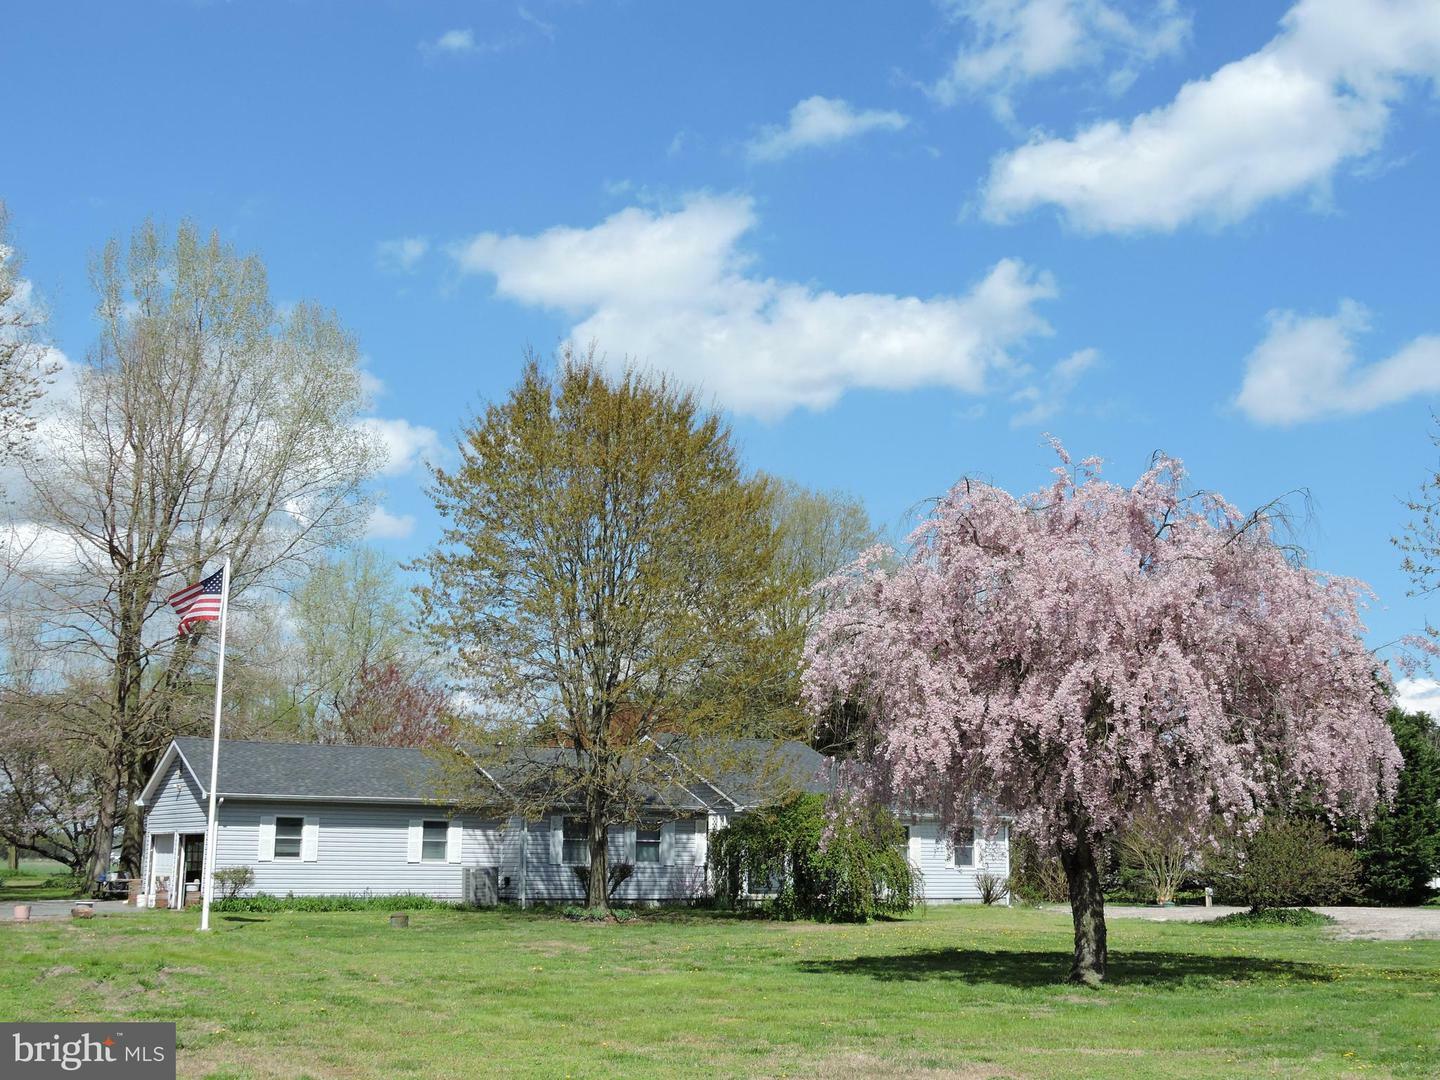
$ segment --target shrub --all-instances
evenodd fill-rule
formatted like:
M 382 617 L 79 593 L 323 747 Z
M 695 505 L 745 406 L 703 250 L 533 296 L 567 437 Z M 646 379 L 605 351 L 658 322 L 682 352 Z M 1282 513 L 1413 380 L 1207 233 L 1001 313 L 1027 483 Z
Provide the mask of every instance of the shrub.
M 1136 814 L 1130 825 L 1119 836 L 1116 843 L 1122 873 L 1133 874 L 1144 888 L 1144 901 L 1160 904 L 1172 903 L 1184 879 L 1196 860 L 1199 833 L 1192 820 L 1182 815 L 1162 813 L 1152 808 Z
M 1248 904 L 1252 910 L 1340 903 L 1353 897 L 1359 868 L 1355 855 L 1334 845 L 1320 822 L 1301 818 L 1270 817 L 1252 835 L 1231 838 L 1207 859 L 1206 873 L 1220 902 Z
M 710 861 L 715 874 L 717 896 L 735 906 L 747 882 L 778 878 L 776 895 L 764 907 L 774 917 L 792 919 L 800 917 L 862 923 L 877 914 L 911 911 L 918 895 L 916 875 L 905 856 L 904 829 L 890 812 L 877 809 L 828 820 L 823 796 L 808 793 L 795 796 L 772 807 L 744 815 L 711 837 Z
M 348 894 L 295 897 L 292 893 L 282 898 L 262 892 L 250 896 L 216 900 L 213 909 L 222 912 L 251 913 L 306 912 L 314 913 L 382 910 L 387 911 L 396 910 L 403 911 L 453 909 L 458 905 L 421 894 L 406 893 L 386 895 Z
M 1011 832 L 1011 862 L 1012 870 L 1009 882 L 1013 897 L 1027 903 L 1068 903 L 1069 897 L 1067 878 L 1058 858 L 1052 853 L 1044 851 L 1031 839 Z
M 237 898 L 240 893 L 254 884 L 254 872 L 249 866 L 233 866 L 216 870 L 213 875 L 214 883 L 220 895 L 220 900 L 231 900 Z
M 1008 880 L 988 872 L 982 872 L 977 877 L 977 886 L 979 890 L 981 902 L 985 905 L 992 905 L 1004 899 L 1009 891 Z
M 1211 921 L 1204 925 L 1238 928 L 1272 926 L 1307 927 L 1333 924 L 1335 920 L 1330 916 L 1304 908 L 1270 908 L 1262 910 L 1233 913 Z

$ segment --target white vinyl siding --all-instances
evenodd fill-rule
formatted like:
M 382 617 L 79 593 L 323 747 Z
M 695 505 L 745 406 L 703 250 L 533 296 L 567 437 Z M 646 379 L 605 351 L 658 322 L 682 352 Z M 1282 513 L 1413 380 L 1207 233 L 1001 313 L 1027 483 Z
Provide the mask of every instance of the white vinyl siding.
M 909 859 L 922 873 L 924 898 L 930 902 L 979 901 L 977 878 L 984 872 L 1003 879 L 1009 875 L 1009 845 L 1005 825 L 999 825 L 989 836 L 979 829 L 973 843 L 973 855 L 968 866 L 964 861 L 966 853 L 962 842 L 957 865 L 954 836 L 934 820 L 910 821 L 907 827 Z
M 607 851 L 612 864 L 625 861 L 634 863 L 633 874 L 613 892 L 618 902 L 680 901 L 697 899 L 708 894 L 704 853 L 708 830 L 708 815 L 662 823 L 660 862 L 642 862 L 635 854 L 636 828 L 617 826 L 609 830 Z M 526 899 L 531 903 L 568 902 L 583 900 L 583 891 L 574 869 L 563 860 L 564 814 L 556 813 L 525 823 L 513 818 L 504 828 L 504 855 L 500 870 L 502 895 L 508 902 L 521 899 L 521 873 L 524 866 Z
M 421 823 L 429 818 L 425 807 L 366 804 L 282 804 L 226 800 L 220 808 L 217 866 L 249 865 L 255 872 L 255 883 L 248 892 L 264 892 L 274 895 L 392 894 L 410 891 L 446 900 L 461 900 L 462 873 L 466 866 L 499 866 L 501 859 L 499 823 L 464 816 L 447 821 L 445 858 L 438 862 L 419 861 Z M 280 817 L 313 818 L 318 845 L 318 859 L 261 860 L 256 858 L 265 821 Z M 407 861 L 412 820 L 416 837 L 415 861 Z
M 153 793 L 149 804 L 145 809 L 146 830 L 153 833 L 198 833 L 207 831 L 207 804 L 200 788 L 194 781 L 177 756 L 167 770 L 165 778 Z

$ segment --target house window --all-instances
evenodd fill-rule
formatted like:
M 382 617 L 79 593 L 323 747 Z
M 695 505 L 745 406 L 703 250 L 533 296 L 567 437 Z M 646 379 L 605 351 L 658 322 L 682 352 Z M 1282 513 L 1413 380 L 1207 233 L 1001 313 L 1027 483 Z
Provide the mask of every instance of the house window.
M 449 823 L 444 820 L 425 820 L 422 826 L 421 862 L 447 862 L 448 835 Z
M 566 816 L 563 821 L 563 862 L 568 865 L 588 865 L 590 860 L 588 829 L 588 821 L 584 818 Z
M 955 867 L 971 867 L 975 865 L 975 840 L 973 828 L 956 828 L 952 834 L 952 842 Z
M 276 817 L 275 822 L 275 836 L 274 859 L 301 859 L 304 822 L 303 817 Z
M 661 860 L 661 842 L 662 822 L 655 819 L 643 819 L 637 823 L 635 837 L 635 864 L 658 864 Z

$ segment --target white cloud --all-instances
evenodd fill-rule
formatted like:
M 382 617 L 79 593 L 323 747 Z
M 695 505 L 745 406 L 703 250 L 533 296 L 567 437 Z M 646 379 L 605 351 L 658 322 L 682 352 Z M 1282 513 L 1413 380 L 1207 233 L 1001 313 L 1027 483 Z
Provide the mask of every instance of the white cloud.
M 377 265 L 383 270 L 394 272 L 412 273 L 429 250 L 430 244 L 425 236 L 409 236 L 383 241 L 377 244 L 376 253 Z
M 469 28 L 459 28 L 446 31 L 433 41 L 422 44 L 422 49 L 452 53 L 465 53 L 477 51 L 477 45 L 473 30 Z
M 440 457 L 442 448 L 437 432 L 432 428 L 413 424 L 402 418 L 365 417 L 358 422 L 360 427 L 378 438 L 386 453 L 386 462 L 380 470 L 383 475 L 394 476 L 407 473 L 423 462 L 433 461 Z
M 968 28 L 972 40 L 958 52 L 948 71 L 931 88 L 931 94 L 946 106 L 968 96 L 985 96 L 1002 118 L 1012 116 L 1011 97 L 1026 84 L 1069 71 L 1097 66 L 1114 57 L 1120 62 L 1107 78 L 1111 90 L 1122 91 L 1132 82 L 1140 66 L 1180 50 L 1189 35 L 1191 18 L 1174 0 L 1131 6 L 1140 10 L 1128 12 L 1123 4 L 1104 0 L 951 0 L 943 5 Z
M 371 512 L 364 531 L 364 538 L 369 539 L 405 539 L 413 534 L 416 523 L 415 517 L 409 514 L 393 515 L 382 506 L 375 506 Z
M 0 527 L 0 581 L 12 569 L 22 574 L 55 572 L 96 567 L 108 562 L 108 554 L 101 544 L 64 531 L 28 521 L 16 521 Z
M 1057 294 L 1051 277 L 1012 259 L 1000 260 L 965 294 L 924 298 L 873 293 L 839 293 L 752 274 L 739 240 L 757 223 L 752 200 L 743 196 L 696 195 L 672 213 L 626 208 L 591 228 L 556 227 L 534 236 L 480 234 L 452 250 L 461 271 L 494 275 L 497 294 L 520 302 L 561 310 L 576 320 L 570 333 L 575 344 L 600 343 L 613 367 L 620 367 L 619 349 L 642 365 L 665 367 L 738 412 L 774 419 L 795 408 L 825 409 L 853 388 L 904 390 L 924 386 L 944 386 L 975 394 L 984 392 L 995 375 L 1014 373 L 1011 351 L 1050 330 L 1034 305 Z
M 907 117 L 895 111 L 871 110 L 856 111 L 846 101 L 817 95 L 800 101 L 790 111 L 788 122 L 785 126 L 766 126 L 746 147 L 749 158 L 758 161 L 773 161 L 781 159 L 803 149 L 829 145 L 879 130 L 897 131 L 904 128 L 909 122 Z
M 1024 410 L 1012 417 L 1011 426 L 1016 427 L 1042 423 L 1058 413 L 1082 376 L 1098 363 L 1099 351 L 1093 348 L 1086 348 L 1076 352 L 1058 362 L 1051 368 L 1042 382 L 1025 387 L 1010 396 L 1013 402 L 1027 406 Z
M 986 217 L 1000 222 L 1041 205 L 1056 205 L 1076 227 L 1094 231 L 1172 230 L 1194 220 L 1225 222 L 1241 219 L 1264 202 L 1298 192 L 1322 190 L 1340 164 L 1376 151 L 1383 139 L 1392 109 L 1414 79 L 1440 80 L 1440 9 L 1433 0 L 1300 0 L 1282 19 L 1280 32 L 1260 50 L 1183 86 L 1172 102 L 1124 122 L 1108 120 L 1083 129 L 1070 139 L 1041 137 L 994 160 L 984 193 Z
M 1354 339 L 1370 327 L 1365 307 L 1345 299 L 1334 316 L 1303 316 L 1291 311 L 1271 312 L 1266 336 L 1247 359 L 1245 376 L 1235 404 L 1254 421 L 1267 424 L 1287 425 L 1331 415 L 1366 412 L 1425 393 L 1440 393 L 1440 336 L 1419 336 L 1387 358 L 1360 366 L 1354 354 Z
M 1403 678 L 1397 681 L 1395 703 L 1408 712 L 1424 712 L 1435 718 L 1440 719 L 1440 680 L 1425 678 Z

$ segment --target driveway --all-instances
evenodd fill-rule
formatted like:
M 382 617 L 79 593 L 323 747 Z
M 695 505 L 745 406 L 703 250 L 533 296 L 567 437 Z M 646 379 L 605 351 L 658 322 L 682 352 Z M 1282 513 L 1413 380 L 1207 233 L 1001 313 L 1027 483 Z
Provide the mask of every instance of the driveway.
M 30 920 L 44 919 L 70 918 L 71 909 L 77 901 L 74 900 L 45 900 L 30 902 L 31 911 Z M 95 916 L 129 915 L 143 909 L 130 906 L 119 900 L 94 901 Z M 0 921 L 13 921 L 13 904 L 7 902 L 0 910 Z
M 1339 939 L 1397 940 L 1422 939 L 1440 939 L 1440 907 L 1420 907 L 1394 908 L 1337 906 L 1333 907 L 1316 907 L 1312 909 L 1335 919 L 1337 924 L 1330 932 Z M 1106 905 L 1106 915 L 1110 918 L 1140 918 L 1152 921 L 1206 921 L 1247 909 L 1242 907 L 1189 905 L 1169 908 L 1128 905 Z M 1055 911 L 1069 911 L 1061 905 L 1051 905 Z

